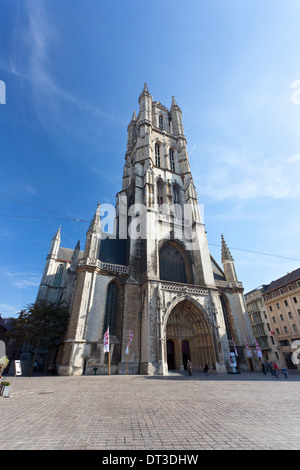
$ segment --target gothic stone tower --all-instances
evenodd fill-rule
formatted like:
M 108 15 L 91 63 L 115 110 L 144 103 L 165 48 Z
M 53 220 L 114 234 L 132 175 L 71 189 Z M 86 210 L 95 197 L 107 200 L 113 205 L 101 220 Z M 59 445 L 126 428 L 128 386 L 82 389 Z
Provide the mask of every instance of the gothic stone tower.
M 122 189 L 116 196 L 114 233 L 109 236 L 103 233 L 101 227 L 101 208 L 99 204 L 87 233 L 85 250 L 77 255 L 78 260 L 70 309 L 70 320 L 59 367 L 59 374 L 75 375 L 107 372 L 107 355 L 103 351 L 103 335 L 109 325 L 111 348 L 111 373 L 167 374 L 169 369 L 184 370 L 188 358 L 192 361 L 194 369 L 203 370 L 206 363 L 214 371 L 223 373 L 229 370 L 229 351 L 239 350 L 238 362 L 241 369 L 248 367 L 244 352 L 244 338 L 252 343 L 243 297 L 243 285 L 237 280 L 233 260 L 223 238 L 222 253 L 223 271 L 210 254 L 204 225 L 201 219 L 197 195 L 190 168 L 181 110 L 173 97 L 170 110 L 153 100 L 146 83 L 139 99 L 139 114 L 134 113 L 129 124 Z M 129 357 L 125 355 L 130 331 L 134 332 Z

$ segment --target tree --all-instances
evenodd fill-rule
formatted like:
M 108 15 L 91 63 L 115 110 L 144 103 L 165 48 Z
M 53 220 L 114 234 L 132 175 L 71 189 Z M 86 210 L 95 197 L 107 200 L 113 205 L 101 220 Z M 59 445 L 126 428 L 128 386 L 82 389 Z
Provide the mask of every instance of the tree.
M 9 338 L 16 340 L 19 343 L 25 343 L 34 348 L 34 354 L 29 375 L 31 376 L 36 358 L 40 347 L 44 348 L 47 350 L 54 348 L 60 344 L 66 331 L 69 318 L 69 310 L 67 305 L 42 299 L 28 305 L 25 309 L 21 311 L 18 318 L 12 320 L 11 326 L 8 334 Z

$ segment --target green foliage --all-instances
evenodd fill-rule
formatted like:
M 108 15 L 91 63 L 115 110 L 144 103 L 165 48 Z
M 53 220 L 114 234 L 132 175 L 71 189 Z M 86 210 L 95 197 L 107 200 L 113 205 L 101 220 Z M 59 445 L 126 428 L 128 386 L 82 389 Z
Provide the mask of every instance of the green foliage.
M 1 387 L 10 386 L 10 382 L 6 382 L 2 381 L 1 383 L 0 381 L 0 385 Z
M 9 362 L 9 360 L 7 356 L 5 355 L 1 357 L 0 360 L 0 368 L 4 369 L 5 368 L 6 368 Z
M 27 308 L 20 312 L 19 317 L 12 320 L 11 326 L 8 334 L 9 338 L 15 339 L 18 343 L 23 343 L 25 342 L 34 346 L 40 346 L 46 349 L 50 349 L 56 346 L 62 339 L 65 333 L 67 327 L 69 316 L 68 307 L 64 304 L 60 304 L 42 299 L 34 303 L 28 305 Z

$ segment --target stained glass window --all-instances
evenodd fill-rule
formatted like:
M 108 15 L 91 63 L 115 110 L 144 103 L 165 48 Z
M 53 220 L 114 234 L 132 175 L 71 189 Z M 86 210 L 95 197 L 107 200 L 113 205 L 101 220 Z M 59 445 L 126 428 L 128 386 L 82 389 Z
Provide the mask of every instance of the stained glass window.
M 56 272 L 53 283 L 53 287 L 59 287 L 61 286 L 62 276 L 63 274 L 64 266 L 63 264 L 59 264 L 59 265 Z
M 160 275 L 160 279 L 170 281 L 182 283 L 187 283 L 186 270 L 185 263 L 183 258 L 177 249 L 173 246 L 169 244 L 170 245 L 164 245 L 161 249 L 159 255 Z

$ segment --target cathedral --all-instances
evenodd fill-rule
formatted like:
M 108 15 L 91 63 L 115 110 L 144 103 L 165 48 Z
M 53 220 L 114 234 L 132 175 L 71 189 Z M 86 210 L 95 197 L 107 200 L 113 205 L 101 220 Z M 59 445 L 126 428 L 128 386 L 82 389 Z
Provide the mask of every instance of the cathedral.
M 65 338 L 55 360 L 59 375 L 108 374 L 122 374 L 167 375 L 169 371 L 185 371 L 189 359 L 195 371 L 202 371 L 208 365 L 210 372 L 225 373 L 233 371 L 230 361 L 233 355 L 239 370 L 252 370 L 252 359 L 248 358 L 246 346 L 254 342 L 246 312 L 242 283 L 238 280 L 233 259 L 223 236 L 221 236 L 221 267 L 210 254 L 204 225 L 191 172 L 182 120 L 182 112 L 173 96 L 170 109 L 153 100 L 146 83 L 138 99 L 139 111 L 134 113 L 127 129 L 128 133 L 122 188 L 116 196 L 111 234 L 104 230 L 105 216 L 100 203 L 87 231 L 84 252 L 78 243 L 74 249 L 61 247 L 61 228 L 53 237 L 36 299 L 66 302 L 70 309 L 69 323 Z M 109 353 L 105 352 L 104 335 L 109 331 Z

